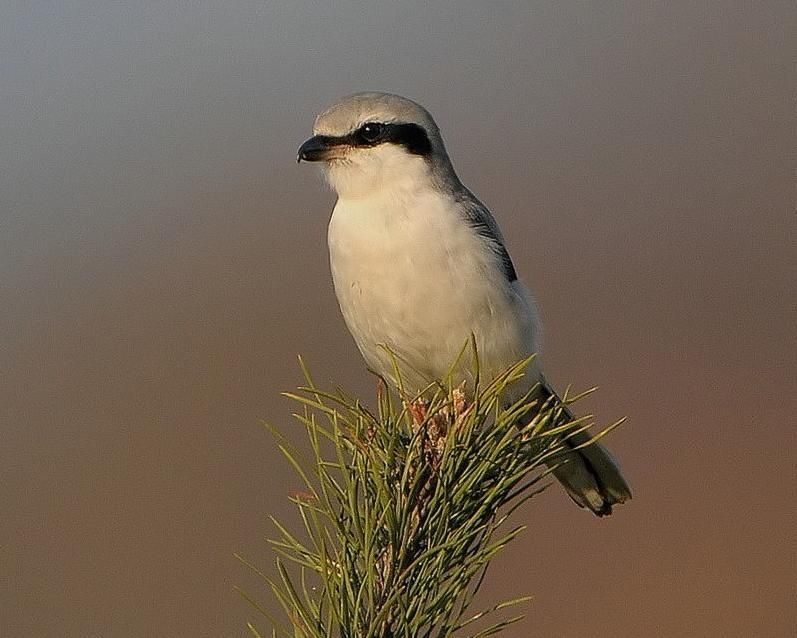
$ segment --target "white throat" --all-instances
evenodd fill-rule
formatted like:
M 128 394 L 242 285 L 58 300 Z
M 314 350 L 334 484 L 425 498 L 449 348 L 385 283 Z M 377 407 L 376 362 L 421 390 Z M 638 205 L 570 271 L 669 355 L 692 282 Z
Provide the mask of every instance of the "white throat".
M 423 157 L 409 153 L 402 147 L 388 144 L 368 149 L 359 149 L 340 159 L 331 160 L 325 168 L 326 178 L 341 199 L 357 199 L 377 195 L 383 198 L 392 194 L 400 197 L 402 193 L 415 192 L 431 185 L 431 168 Z

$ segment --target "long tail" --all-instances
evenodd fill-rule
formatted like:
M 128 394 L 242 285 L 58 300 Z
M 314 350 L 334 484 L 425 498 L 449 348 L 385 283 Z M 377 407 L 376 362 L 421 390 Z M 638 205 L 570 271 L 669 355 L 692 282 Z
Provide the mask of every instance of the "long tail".
M 591 435 L 587 432 L 581 432 L 570 437 L 566 442 L 574 451 L 566 453 L 557 460 L 558 466 L 552 473 L 558 479 L 574 502 L 583 508 L 587 508 L 600 517 L 611 514 L 614 505 L 623 503 L 632 497 L 630 489 L 616 461 L 604 446 L 596 442 L 579 449 L 574 449 L 590 441 Z M 545 400 L 551 396 L 559 398 L 542 377 L 541 385 Z M 565 408 L 568 419 L 573 420 L 572 414 Z

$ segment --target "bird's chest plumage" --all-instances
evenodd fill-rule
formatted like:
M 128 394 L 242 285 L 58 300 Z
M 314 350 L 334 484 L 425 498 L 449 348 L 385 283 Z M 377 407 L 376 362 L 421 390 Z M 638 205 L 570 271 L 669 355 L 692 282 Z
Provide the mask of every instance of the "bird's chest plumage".
M 472 334 L 476 334 L 482 354 L 496 372 L 528 354 L 528 336 L 524 327 L 522 313 L 507 282 L 503 279 L 494 252 L 458 214 L 452 202 L 431 191 L 410 196 L 338 200 L 330 223 L 328 236 L 332 274 L 336 292 L 344 318 L 359 348 L 370 365 L 385 376 L 391 376 L 392 364 L 384 348 L 388 348 L 419 374 L 416 385 L 427 379 L 441 378 Z

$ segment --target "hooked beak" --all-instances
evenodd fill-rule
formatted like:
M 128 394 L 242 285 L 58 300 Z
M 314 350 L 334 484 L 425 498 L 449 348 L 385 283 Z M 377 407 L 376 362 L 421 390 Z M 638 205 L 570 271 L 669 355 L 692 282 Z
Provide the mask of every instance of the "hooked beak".
M 336 145 L 335 138 L 321 135 L 316 135 L 307 140 L 299 147 L 297 155 L 297 163 L 304 161 L 312 162 L 323 161 L 329 158 L 332 150 Z

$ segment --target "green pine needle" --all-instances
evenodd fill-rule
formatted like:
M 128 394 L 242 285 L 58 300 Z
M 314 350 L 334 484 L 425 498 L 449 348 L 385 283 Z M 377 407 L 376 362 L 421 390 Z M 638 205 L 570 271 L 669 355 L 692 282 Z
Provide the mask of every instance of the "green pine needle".
M 277 555 L 277 578 L 271 578 L 243 559 L 270 587 L 288 619 L 280 623 L 248 596 L 244 595 L 271 623 L 273 636 L 287 638 L 487 638 L 520 620 L 522 616 L 498 619 L 486 627 L 485 620 L 531 599 L 522 596 L 475 613 L 469 610 L 492 558 L 523 531 L 522 527 L 499 531 L 515 509 L 547 487 L 546 479 L 566 448 L 566 439 L 591 427 L 586 418 L 563 423 L 564 406 L 551 402 L 531 410 L 533 392 L 505 407 L 507 386 L 521 377 L 532 359 L 526 359 L 471 393 L 472 401 L 449 382 L 430 386 L 422 398 L 405 396 L 398 400 L 380 383 L 376 415 L 340 390 L 332 394 L 316 387 L 303 361 L 299 360 L 307 382 L 298 392 L 285 394 L 302 408 L 295 416 L 306 431 L 310 448 L 299 450 L 271 426 L 279 449 L 302 483 L 302 492 L 290 496 L 301 517 L 302 527 L 294 532 L 272 517 L 278 536 L 270 542 Z M 621 420 L 591 439 L 591 443 L 621 424 Z M 564 400 L 568 405 L 593 390 Z M 521 416 L 537 412 L 528 423 Z M 252 636 L 262 636 L 251 623 Z M 398 376 L 401 363 L 394 358 Z

